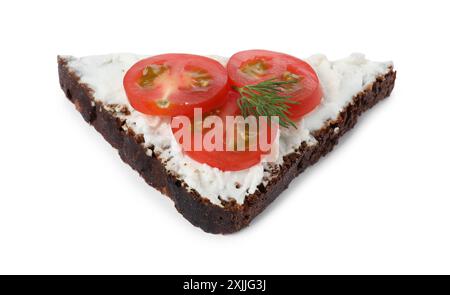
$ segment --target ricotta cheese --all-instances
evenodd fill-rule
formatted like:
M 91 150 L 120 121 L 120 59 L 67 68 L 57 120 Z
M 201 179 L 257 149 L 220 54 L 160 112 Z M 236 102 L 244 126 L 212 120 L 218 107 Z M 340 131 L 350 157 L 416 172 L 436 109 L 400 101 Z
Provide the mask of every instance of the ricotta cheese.
M 311 133 L 321 128 L 329 120 L 336 119 L 339 113 L 351 102 L 353 97 L 371 85 L 377 77 L 388 72 L 392 62 L 375 62 L 367 60 L 362 54 L 353 54 L 346 58 L 335 61 L 330 61 L 323 55 L 315 55 L 305 60 L 316 70 L 323 90 L 323 97 L 319 106 L 297 123 L 297 128 L 282 128 L 279 139 L 278 159 L 273 163 L 262 162 L 248 169 L 239 171 L 223 171 L 195 161 L 183 154 L 171 131 L 169 118 L 141 114 L 132 108 L 128 101 L 123 86 L 123 78 L 127 70 L 135 63 L 146 56 L 124 53 L 95 56 L 89 56 L 80 58 L 66 57 L 69 61 L 68 65 L 70 69 L 80 77 L 80 82 L 86 84 L 93 92 L 95 101 L 103 103 L 107 107 L 111 105 L 126 106 L 131 113 L 127 114 L 118 112 L 115 114 L 126 122 L 123 128 L 129 128 L 137 134 L 142 134 L 144 138 L 144 144 L 148 149 L 149 156 L 153 153 L 165 163 L 167 171 L 175 175 L 203 197 L 208 199 L 213 203 L 221 206 L 221 200 L 235 199 L 237 203 L 242 204 L 246 196 L 255 192 L 259 184 L 265 185 L 283 160 L 283 156 L 293 152 L 305 141 L 309 146 L 318 143 Z M 224 64 L 228 62 L 226 58 L 215 56 L 209 56 Z

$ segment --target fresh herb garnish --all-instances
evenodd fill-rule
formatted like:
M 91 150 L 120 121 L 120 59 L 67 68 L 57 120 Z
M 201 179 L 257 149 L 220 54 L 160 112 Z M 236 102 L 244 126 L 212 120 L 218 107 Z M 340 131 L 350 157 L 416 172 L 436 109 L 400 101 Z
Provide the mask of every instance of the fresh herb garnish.
M 273 79 L 270 79 L 254 85 L 248 85 L 235 88 L 239 93 L 241 97 L 239 98 L 237 102 L 243 116 L 246 117 L 252 115 L 257 117 L 260 116 L 278 116 L 280 126 L 287 128 L 290 126 L 297 128 L 295 123 L 287 116 L 290 114 L 289 109 L 289 105 L 298 104 L 298 102 L 290 100 L 290 96 L 284 94 L 298 80 L 285 81 L 281 81 Z

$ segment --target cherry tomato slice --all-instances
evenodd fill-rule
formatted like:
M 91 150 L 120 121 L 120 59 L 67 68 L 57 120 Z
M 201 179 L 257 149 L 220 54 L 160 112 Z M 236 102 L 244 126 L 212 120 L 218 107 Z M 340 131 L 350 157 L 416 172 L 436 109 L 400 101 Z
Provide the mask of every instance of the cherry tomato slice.
M 207 112 L 223 104 L 228 88 L 226 69 L 218 62 L 212 59 L 202 56 L 186 54 L 163 54 L 144 59 L 138 62 L 127 71 L 123 82 L 126 94 L 132 107 L 142 113 L 153 115 L 164 115 L 168 116 L 185 115 L 192 116 L 194 108 L 202 108 L 203 112 Z
M 229 142 L 227 142 L 224 129 L 224 134 L 222 134 L 223 147 L 222 151 L 215 150 L 211 151 L 203 150 L 194 150 L 193 146 L 195 130 L 191 134 L 191 145 L 189 149 L 184 151 L 185 154 L 198 162 L 207 164 L 212 167 L 215 167 L 223 171 L 237 171 L 249 168 L 261 162 L 262 157 L 270 152 L 261 150 L 259 144 L 256 150 L 249 150 L 248 147 L 243 151 L 227 151 L 226 146 Z M 229 91 L 226 97 L 227 97 L 225 104 L 221 107 L 205 115 L 204 118 L 205 118 L 211 115 L 216 115 L 221 119 L 224 127 L 226 126 L 226 116 L 236 116 L 241 114 L 237 102 L 238 98 L 240 97 L 238 93 L 234 91 Z M 271 145 L 275 140 L 278 127 L 273 129 L 270 128 L 270 125 L 267 125 L 267 132 L 264 134 L 257 133 L 257 139 L 262 136 L 265 136 L 263 140 Z M 202 131 L 203 137 L 209 129 L 204 129 Z M 180 128 L 173 128 L 174 135 Z M 180 137 L 179 142 L 182 146 L 183 141 Z M 236 136 L 240 133 L 235 129 Z M 196 123 L 191 120 L 191 124 L 195 125 Z M 247 133 L 245 136 L 249 136 Z
M 322 97 L 322 92 L 318 78 L 315 72 L 309 64 L 295 57 L 281 53 L 263 50 L 249 50 L 239 52 L 233 55 L 228 62 L 227 67 L 228 76 L 233 86 L 240 87 L 247 85 L 254 85 L 266 80 L 273 79 L 284 81 L 295 81 L 286 93 L 292 101 L 296 101 L 298 104 L 291 104 L 289 111 L 288 117 L 293 120 L 298 120 L 306 114 L 313 110 L 320 102 Z

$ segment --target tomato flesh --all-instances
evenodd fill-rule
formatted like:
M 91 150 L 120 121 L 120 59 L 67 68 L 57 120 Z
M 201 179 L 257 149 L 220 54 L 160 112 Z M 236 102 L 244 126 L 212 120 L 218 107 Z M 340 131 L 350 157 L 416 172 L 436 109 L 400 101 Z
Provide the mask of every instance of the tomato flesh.
M 237 171 L 245 169 L 260 163 L 263 156 L 271 151 L 262 151 L 258 145 L 256 150 L 249 150 L 247 146 L 245 150 L 228 150 L 225 129 L 227 116 L 237 116 L 241 114 L 237 101 L 241 95 L 231 88 L 257 84 L 270 79 L 292 82 L 283 94 L 296 103 L 289 106 L 288 117 L 293 120 L 298 120 L 311 111 L 321 102 L 322 92 L 318 78 L 314 71 L 306 62 L 286 54 L 262 50 L 249 50 L 236 53 L 229 60 L 226 69 L 218 62 L 206 57 L 187 54 L 167 54 L 150 57 L 139 61 L 128 70 L 124 78 L 124 88 L 129 101 L 133 108 L 144 114 L 175 117 L 185 115 L 190 117 L 191 126 L 198 124 L 193 118 L 195 108 L 202 108 L 203 118 L 200 123 L 208 116 L 215 115 L 219 117 L 224 127 L 222 137 L 223 149 L 214 151 L 204 149 L 196 150 L 192 147 L 183 150 L 187 156 L 199 162 L 224 171 Z M 242 133 L 235 129 L 235 135 L 245 139 L 246 145 L 249 138 L 258 139 L 262 136 L 272 144 L 275 139 L 279 128 L 271 128 L 268 124 L 266 133 L 261 132 L 253 133 L 246 129 Z M 204 128 L 200 131 L 191 127 L 189 133 L 193 144 L 195 132 L 201 132 L 203 136 L 212 129 Z M 179 128 L 172 128 L 173 133 L 177 132 Z M 183 142 L 178 139 L 182 146 Z
M 249 150 L 247 146 L 245 151 L 233 150 L 226 150 L 226 146 L 228 143 L 225 136 L 225 130 L 224 128 L 223 139 L 223 150 L 215 150 L 211 151 L 201 150 L 194 150 L 193 146 L 195 130 L 192 133 L 190 149 L 184 151 L 185 154 L 198 162 L 207 164 L 212 167 L 215 167 L 223 171 L 237 171 L 249 168 L 261 162 L 262 157 L 271 151 L 262 151 L 258 145 L 256 150 Z M 240 115 L 240 110 L 237 104 L 240 95 L 234 91 L 229 91 L 227 95 L 225 104 L 221 107 L 205 115 L 204 119 L 210 115 L 218 116 L 222 121 L 224 127 L 226 124 L 226 116 L 236 116 Z M 267 135 L 258 133 L 257 135 L 258 141 L 260 136 L 270 136 L 263 139 L 272 144 L 276 136 L 277 128 L 271 129 L 269 124 L 266 128 L 268 130 Z M 209 129 L 205 129 L 201 131 L 204 136 Z M 171 130 L 175 133 L 180 129 L 174 128 Z M 236 137 L 239 132 L 235 129 Z M 191 121 L 192 126 L 197 123 Z M 178 140 L 181 145 L 183 140 Z
M 289 110 L 288 117 L 295 121 L 300 119 L 306 114 L 313 110 L 320 103 L 322 96 L 322 92 L 318 78 L 315 72 L 309 64 L 295 57 L 281 53 L 263 50 L 249 50 L 236 53 L 230 59 L 227 65 L 227 71 L 230 82 L 233 86 L 240 87 L 247 85 L 253 85 L 271 79 L 293 82 L 292 86 L 285 93 L 291 100 L 296 102 L 296 104 L 291 104 Z
M 138 111 L 145 114 L 162 116 L 193 115 L 194 108 L 202 108 L 203 112 L 207 112 L 223 104 L 228 88 L 226 69 L 218 62 L 212 59 L 202 56 L 186 54 L 163 54 L 144 59 L 138 62 L 127 71 L 124 78 L 124 86 L 126 94 L 132 107 Z

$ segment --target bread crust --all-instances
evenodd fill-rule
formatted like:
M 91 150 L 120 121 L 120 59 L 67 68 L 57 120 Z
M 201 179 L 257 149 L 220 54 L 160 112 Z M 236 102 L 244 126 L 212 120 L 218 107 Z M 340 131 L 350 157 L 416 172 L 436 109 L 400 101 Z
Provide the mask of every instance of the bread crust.
M 330 152 L 338 142 L 339 138 L 355 125 L 359 116 L 378 102 L 390 95 L 395 83 L 396 73 L 392 68 L 384 75 L 377 77 L 376 81 L 362 92 L 353 97 L 353 101 L 341 112 L 336 120 L 330 121 L 321 129 L 313 134 L 318 143 L 311 146 L 302 144 L 297 151 L 286 156 L 279 172 L 264 186 L 260 185 L 256 192 L 246 197 L 244 203 L 240 205 L 235 202 L 224 202 L 222 207 L 212 203 L 195 192 L 186 188 L 185 184 L 167 171 L 162 163 L 154 154 L 148 155 L 147 150 L 142 144 L 142 137 L 122 128 L 123 122 L 106 109 L 104 105 L 94 101 L 93 92 L 88 86 L 79 82 L 79 77 L 69 70 L 67 59 L 58 55 L 58 68 L 60 85 L 68 99 L 73 103 L 86 122 L 90 123 L 113 147 L 117 149 L 122 160 L 128 164 L 142 176 L 146 182 L 173 200 L 176 208 L 189 222 L 209 233 L 222 234 L 233 233 L 245 227 L 289 186 L 291 181 L 308 167 L 314 164 L 323 156 Z

